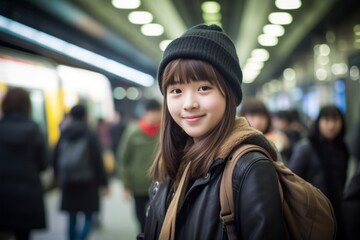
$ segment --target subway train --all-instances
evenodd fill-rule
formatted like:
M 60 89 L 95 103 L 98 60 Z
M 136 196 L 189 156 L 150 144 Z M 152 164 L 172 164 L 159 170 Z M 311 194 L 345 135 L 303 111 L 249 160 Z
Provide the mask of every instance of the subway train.
M 20 87 L 25 89 L 29 92 L 32 106 L 32 117 L 39 125 L 43 133 L 46 138 L 51 152 L 57 142 L 60 135 L 60 124 L 67 112 L 76 104 L 80 103 L 86 106 L 88 113 L 88 120 L 91 126 L 95 127 L 99 118 L 102 118 L 109 121 L 114 117 L 114 105 L 112 95 L 112 91 L 109 80 L 103 75 L 99 73 L 78 68 L 57 64 L 45 58 L 27 53 L 0 47 L 0 105 L 3 98 L 9 88 L 16 87 Z M 51 189 L 52 185 L 52 170 L 50 168 L 41 175 L 45 190 Z
M 49 146 L 53 147 L 56 143 L 59 137 L 60 131 L 59 126 L 64 116 L 70 109 L 74 105 L 80 103 L 85 105 L 88 110 L 88 119 L 91 125 L 95 126 L 98 118 L 102 118 L 108 120 L 112 120 L 114 113 L 114 105 L 110 83 L 106 76 L 99 73 L 78 68 L 56 64 L 48 59 L 11 49 L 4 48 L 0 48 L 0 102 L 9 87 L 22 87 L 29 91 L 32 105 L 32 117 L 40 126 L 47 139 Z

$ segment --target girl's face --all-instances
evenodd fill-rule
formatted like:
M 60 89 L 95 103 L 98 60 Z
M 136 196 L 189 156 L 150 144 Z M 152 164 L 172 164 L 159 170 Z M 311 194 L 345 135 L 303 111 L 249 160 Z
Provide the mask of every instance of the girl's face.
M 198 139 L 204 136 L 217 125 L 224 116 L 226 105 L 226 100 L 221 91 L 216 85 L 212 85 L 209 81 L 204 80 L 202 81 L 191 81 L 188 83 L 178 83 L 172 84 L 167 87 L 167 97 L 166 99 L 169 112 L 171 116 L 178 125 L 190 136 L 196 141 Z
M 262 114 L 246 114 L 245 117 L 249 122 L 251 126 L 260 131 L 263 132 L 267 129 L 268 124 L 268 120 L 266 116 Z
M 342 126 L 342 121 L 340 117 L 332 118 L 334 117 L 321 117 L 319 121 L 319 130 L 320 132 L 326 139 L 331 140 L 335 139 L 337 137 L 341 130 Z

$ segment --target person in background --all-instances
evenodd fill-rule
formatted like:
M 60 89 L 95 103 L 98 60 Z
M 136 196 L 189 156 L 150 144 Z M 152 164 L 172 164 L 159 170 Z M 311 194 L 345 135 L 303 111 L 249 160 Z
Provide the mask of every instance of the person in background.
M 136 216 L 142 232 L 144 228 L 146 208 L 149 200 L 148 191 L 151 181 L 147 173 L 149 167 L 154 159 L 158 144 L 158 138 L 160 126 L 161 112 L 161 106 L 159 102 L 153 99 L 145 103 L 145 112 L 139 121 L 129 123 L 126 128 L 119 147 L 118 155 L 120 159 L 119 176 L 121 179 L 124 186 L 125 198 L 128 199 L 133 196 L 135 203 Z
M 91 130 L 86 121 L 86 110 L 84 106 L 80 105 L 75 105 L 70 111 L 70 117 L 71 119 L 67 126 L 63 131 L 57 144 L 54 151 L 54 172 L 56 181 L 61 189 L 62 194 L 61 199 L 61 204 L 60 209 L 68 213 L 68 240 L 84 240 L 88 238 L 93 226 L 93 219 L 94 213 L 99 212 L 100 204 L 100 191 L 105 195 L 109 194 L 107 174 L 104 168 L 102 157 L 101 146 L 97 134 Z M 80 182 L 65 182 L 62 174 L 60 158 L 62 142 L 66 140 L 72 141 L 84 137 L 88 139 L 88 150 L 89 156 L 88 160 L 93 173 L 92 178 L 86 181 Z M 84 215 L 83 223 L 79 223 L 82 219 L 80 215 Z
M 126 127 L 126 125 L 124 121 L 122 112 L 120 111 L 115 111 L 115 114 L 114 119 L 110 124 L 109 128 L 111 140 L 111 149 L 114 156 L 116 156 L 117 152 L 116 152 L 119 146 L 121 138 Z M 117 162 L 115 166 L 120 164 L 120 161 L 119 156 L 116 160 Z
M 60 123 L 59 125 L 59 129 L 61 133 L 68 125 L 71 120 L 69 112 L 65 112 L 63 116 L 63 118 Z
M 342 212 L 341 207 L 343 199 L 343 192 L 346 185 L 349 156 L 349 152 L 344 138 L 346 133 L 346 125 L 344 117 L 341 111 L 335 105 L 328 105 L 321 108 L 318 116 L 309 132 L 309 136 L 301 140 L 296 144 L 288 167 L 295 173 L 321 190 L 329 199 L 333 206 L 337 222 L 337 239 L 343 239 L 343 233 Z
M 276 131 L 281 132 L 286 135 L 286 136 L 288 140 L 288 145 L 286 149 L 284 149 L 283 153 L 284 157 L 288 162 L 290 158 L 291 160 L 292 151 L 295 144 L 302 138 L 302 134 L 301 133 L 298 129 L 300 126 L 299 121 L 296 120 L 296 116 L 297 112 L 294 110 L 279 110 L 281 111 L 277 111 L 272 114 L 272 118 L 273 126 Z
M 344 196 L 342 205 L 343 215 L 344 225 L 343 223 L 344 229 L 344 240 L 355 240 L 360 239 L 360 230 L 358 222 L 360 214 L 360 165 L 358 165 L 355 173 L 350 180 L 344 191 Z
M 103 151 L 111 149 L 111 138 L 109 130 L 109 124 L 107 120 L 103 118 L 98 118 L 97 124 L 96 129 L 97 127 L 97 133 L 99 137 L 100 143 L 101 146 Z
M 36 229 L 46 229 L 46 223 L 44 199 L 44 191 L 40 177 L 40 173 L 47 168 L 49 162 L 48 153 L 48 148 L 44 137 L 40 130 L 39 126 L 30 118 L 31 114 L 31 104 L 28 92 L 20 88 L 13 88 L 8 90 L 3 100 L 2 107 L 3 116 L 0 120 L 0 232 L 9 232 L 15 235 L 16 240 L 25 240 L 29 239 L 31 230 Z
M 274 143 L 279 152 L 280 156 L 279 156 L 283 162 L 287 162 L 288 158 L 287 160 L 285 153 L 289 146 L 289 140 L 283 132 L 276 130 L 272 129 L 272 120 L 271 115 L 268 109 L 262 100 L 252 97 L 254 98 L 249 98 L 245 99 L 241 105 L 241 109 L 240 110 L 239 115 L 245 117 L 249 121 L 249 125 L 260 131 L 271 141 Z
M 227 34 L 217 25 L 200 24 L 189 29 L 181 36 L 170 43 L 165 50 L 158 71 L 158 81 L 161 92 L 164 96 L 163 103 L 163 112 L 159 151 L 150 169 L 150 175 L 154 181 L 149 191 L 151 196 L 143 239 L 227 239 L 227 231 L 220 217 L 220 185 L 227 157 L 242 144 L 248 143 L 263 146 L 276 161 L 278 155 L 271 144 L 261 132 L 249 126 L 245 118 L 236 118 L 236 107 L 242 102 L 242 73 L 234 44 Z M 285 238 L 285 229 L 277 176 L 274 166 L 266 156 L 256 151 L 249 151 L 237 163 L 247 160 L 252 161 L 241 185 L 241 168 L 239 163 L 234 169 L 232 189 L 234 193 L 234 225 L 238 239 L 275 239 L 280 240 Z
M 96 129 L 98 134 L 102 151 L 103 161 L 104 161 L 105 169 L 109 176 L 110 177 L 112 176 L 115 170 L 115 156 L 112 150 L 112 136 L 110 130 L 110 123 L 106 120 L 103 118 L 99 118 L 98 121 Z
M 349 148 L 349 150 L 352 156 L 354 157 L 355 161 L 356 168 L 360 166 L 360 119 L 355 123 L 348 135 L 348 139 L 347 143 Z
M 351 132 L 349 134 L 348 144 L 350 152 L 352 156 L 355 160 L 355 173 L 351 177 L 347 186 L 344 191 L 343 208 L 345 240 L 353 240 L 360 239 L 360 230 L 358 222 L 360 214 L 360 119 L 354 125 Z
M 290 130 L 295 132 L 294 135 L 294 140 L 295 143 L 308 135 L 308 128 L 306 124 L 304 122 L 301 116 L 302 116 L 297 109 L 291 109 L 287 111 L 289 112 L 291 121 L 290 124 L 289 128 Z

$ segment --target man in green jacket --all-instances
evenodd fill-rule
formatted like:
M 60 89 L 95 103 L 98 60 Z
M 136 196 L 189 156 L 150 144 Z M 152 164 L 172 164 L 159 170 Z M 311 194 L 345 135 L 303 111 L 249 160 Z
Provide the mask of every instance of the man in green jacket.
M 145 223 L 145 217 L 146 207 L 149 200 L 148 193 L 148 189 L 151 183 L 151 180 L 148 175 L 147 172 L 156 155 L 158 144 L 158 135 L 160 127 L 161 115 L 161 106 L 159 102 L 155 100 L 149 100 L 145 105 L 145 111 L 142 117 L 137 122 L 129 123 L 125 130 L 119 147 L 117 156 L 121 159 L 119 169 L 119 174 L 125 189 L 124 195 L 128 200 L 132 195 L 135 201 L 136 215 L 141 228 L 141 233 L 144 229 Z

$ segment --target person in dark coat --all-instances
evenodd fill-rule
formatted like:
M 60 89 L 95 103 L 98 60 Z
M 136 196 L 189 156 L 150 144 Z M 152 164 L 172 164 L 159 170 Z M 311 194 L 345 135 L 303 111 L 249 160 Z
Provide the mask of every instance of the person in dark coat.
M 115 115 L 113 122 L 112 121 L 109 128 L 111 139 L 111 148 L 114 155 L 116 155 L 122 136 L 126 127 L 126 123 L 124 121 L 123 114 L 121 111 L 117 111 L 116 110 Z
M 344 191 L 343 206 L 344 226 L 345 240 L 351 240 L 360 239 L 360 229 L 358 225 L 358 221 L 360 214 L 360 147 L 360 121 L 358 121 L 352 129 L 352 130 L 349 134 L 349 140 L 348 144 L 350 151 L 351 155 L 355 158 L 356 166 L 356 170 L 354 174 L 351 178 L 349 182 Z
M 41 132 L 39 127 L 34 121 L 30 119 L 31 108 L 31 104 L 28 92 L 20 88 L 12 88 L 7 93 L 4 98 L 2 105 L 3 116 L 0 120 L 0 232 L 9 232 L 15 235 L 17 240 L 28 240 L 32 229 L 42 229 L 46 228 L 45 210 L 43 188 L 40 177 L 40 172 L 46 169 L 48 161 L 47 146 L 45 139 Z
M 69 214 L 68 237 L 69 240 L 78 239 L 82 240 L 87 239 L 91 231 L 93 224 L 93 217 L 94 213 L 98 212 L 100 207 L 100 190 L 102 190 L 104 194 L 108 194 L 108 182 L 107 175 L 105 171 L 102 158 L 101 147 L 99 140 L 95 132 L 91 130 L 86 122 L 86 109 L 81 105 L 76 105 L 71 109 L 70 114 L 71 120 L 67 127 L 63 131 L 54 151 L 54 172 L 56 180 L 60 187 L 62 192 L 61 205 L 61 209 Z M 89 162 L 94 174 L 90 180 L 83 182 L 67 182 L 63 183 L 60 169 L 59 168 L 60 164 L 59 159 L 61 148 L 61 144 L 65 139 L 74 140 L 82 137 L 86 134 L 88 139 Z M 78 230 L 77 228 L 80 213 L 85 215 L 84 222 Z
M 345 189 L 344 193 L 343 206 L 344 228 L 344 235 L 346 240 L 353 240 L 360 239 L 360 229 L 358 223 L 359 218 L 360 214 L 360 165 L 359 165 L 354 175 Z
M 309 136 L 296 144 L 290 161 L 288 167 L 294 172 L 321 190 L 329 199 L 333 206 L 337 222 L 337 239 L 342 239 L 343 235 L 342 210 L 341 209 L 343 194 L 347 178 L 348 163 L 350 155 L 344 138 L 346 133 L 346 125 L 344 117 L 342 113 L 336 106 L 329 105 L 321 108 L 318 116 L 309 132 Z

